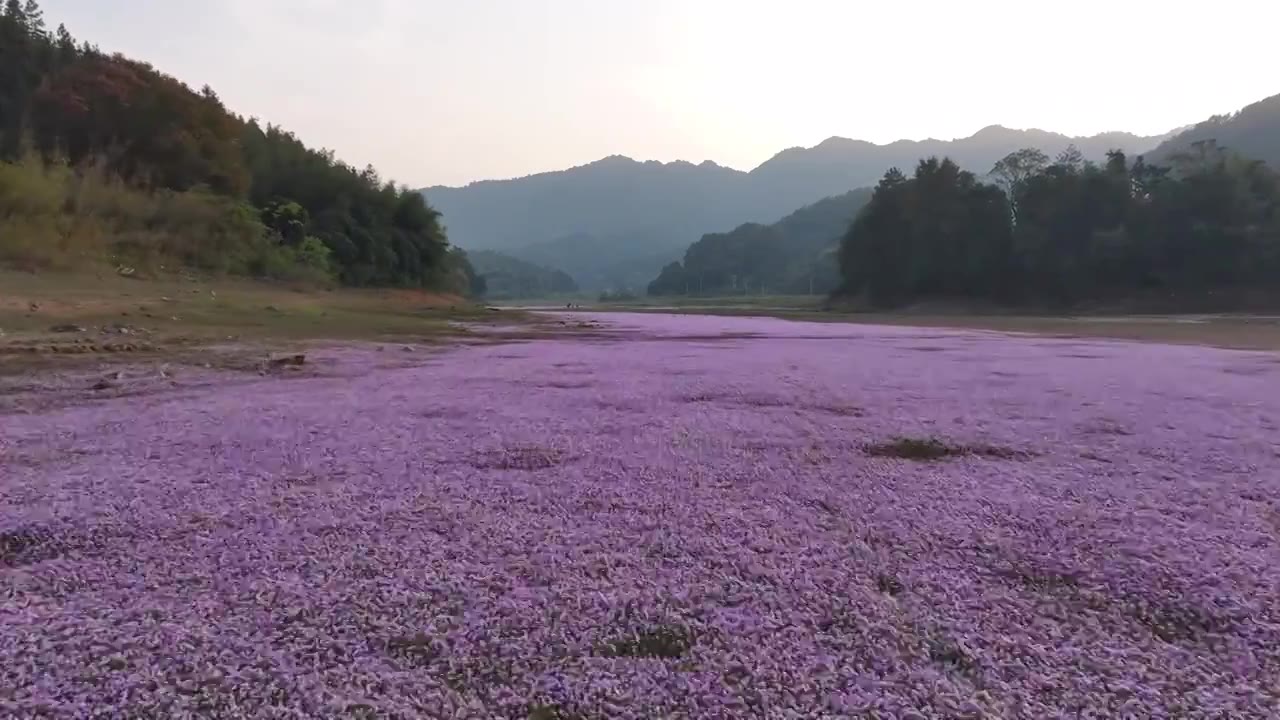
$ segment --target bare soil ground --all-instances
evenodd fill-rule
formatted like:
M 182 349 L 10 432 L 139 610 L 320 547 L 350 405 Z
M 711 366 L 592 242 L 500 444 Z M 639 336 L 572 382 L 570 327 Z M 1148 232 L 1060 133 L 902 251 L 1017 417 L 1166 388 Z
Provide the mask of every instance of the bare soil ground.
M 1071 315 L 1015 314 L 1007 312 L 949 312 L 939 308 L 924 308 L 902 312 L 860 312 L 820 308 L 822 299 L 813 297 L 778 296 L 760 298 L 692 299 L 673 306 L 642 302 L 589 306 L 595 311 L 647 312 L 768 317 L 808 321 L 920 327 L 939 327 L 988 330 L 1059 337 L 1087 337 L 1271 351 L 1280 350 L 1280 314 L 1261 313 L 1165 314 L 1129 314 L 1109 313 Z
M 176 279 L 143 281 L 109 276 L 34 274 L 0 271 L 0 329 L 7 334 L 38 334 L 60 324 L 145 326 L 156 333 L 202 337 L 234 334 L 246 336 L 300 338 L 326 337 L 361 338 L 421 332 L 425 326 L 439 326 L 456 317 L 482 316 L 483 310 L 458 297 L 411 290 L 370 291 L 297 289 L 266 283 Z
M 833 315 L 830 319 L 834 321 L 924 327 L 947 327 L 990 330 L 1060 337 L 1078 337 L 1129 340 L 1163 343 L 1201 345 L 1234 349 L 1280 351 L 1280 316 L 1232 315 L 1192 316 L 1104 316 L 1088 317 L 982 316 L 921 316 L 884 314 L 860 315 Z
M 297 289 L 266 283 L 183 279 L 137 280 L 113 276 L 34 274 L 0 271 L 0 414 L 136 395 L 179 392 L 214 383 L 248 382 L 262 376 L 313 377 L 329 373 L 329 355 L 355 342 L 387 352 L 384 366 L 422 360 L 414 354 L 455 344 L 523 342 L 571 335 L 583 341 L 612 339 L 613 334 L 588 315 L 489 309 L 456 297 L 413 290 L 331 290 Z M 866 314 L 826 312 L 794 303 L 752 306 L 707 304 L 674 310 L 683 314 L 760 315 L 838 323 L 980 329 L 1055 337 L 1090 337 L 1274 351 L 1280 349 L 1280 316 L 1255 315 L 1056 317 L 941 314 Z M 296 365 L 288 360 L 300 354 L 305 359 Z
M 234 385 L 267 377 L 306 378 L 334 375 L 344 353 L 374 349 L 383 354 L 377 366 L 387 368 L 422 362 L 422 354 L 461 344 L 506 343 L 586 331 L 594 324 L 507 309 L 498 311 L 455 296 L 410 289 L 376 290 L 324 290 L 245 281 L 183 279 L 139 280 L 108 275 L 32 274 L 0 270 L 0 414 L 27 413 L 124 397 L 191 392 L 210 385 Z

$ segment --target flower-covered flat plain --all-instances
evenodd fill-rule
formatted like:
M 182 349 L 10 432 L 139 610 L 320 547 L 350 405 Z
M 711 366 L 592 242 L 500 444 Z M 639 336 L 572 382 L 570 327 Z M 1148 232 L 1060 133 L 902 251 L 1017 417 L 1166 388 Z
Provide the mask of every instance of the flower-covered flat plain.
M 180 396 L 142 395 L 0 415 L 0 715 L 22 717 L 724 718 L 729 717 L 1029 718 L 1086 717 L 1268 718 L 1280 712 L 1280 369 L 1275 356 L 1201 348 L 925 329 L 661 315 L 591 317 L 608 332 L 520 343 L 459 347 L 391 368 L 373 350 L 335 353 L 336 376 L 205 384 Z

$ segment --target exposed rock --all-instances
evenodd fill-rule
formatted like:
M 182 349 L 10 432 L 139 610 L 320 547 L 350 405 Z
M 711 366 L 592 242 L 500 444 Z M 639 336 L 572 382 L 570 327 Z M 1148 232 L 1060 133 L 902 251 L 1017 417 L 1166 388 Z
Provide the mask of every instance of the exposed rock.
M 269 357 L 266 364 L 268 368 L 300 367 L 306 363 L 306 355 L 301 353 L 296 354 L 282 355 Z

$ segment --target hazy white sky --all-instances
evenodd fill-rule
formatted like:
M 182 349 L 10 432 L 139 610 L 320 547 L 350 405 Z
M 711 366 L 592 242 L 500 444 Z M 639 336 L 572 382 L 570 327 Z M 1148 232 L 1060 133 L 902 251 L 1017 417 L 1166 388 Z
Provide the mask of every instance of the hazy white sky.
M 1155 134 L 1280 92 L 1274 32 L 1280 25 L 1280 3 L 1273 0 L 1074 0 L 1068 3 L 1039 0 L 206 0 L 41 0 L 49 23 L 65 22 L 75 36 L 149 62 L 196 87 L 210 83 L 234 111 L 279 124 L 355 165 L 374 164 L 386 176 L 416 187 L 515 176 L 578 165 L 613 153 L 658 160 L 706 160 L 748 170 L 785 147 L 815 144 L 834 134 L 885 143 L 899 138 L 964 137 L 991 123 L 1085 135 L 1113 129 Z

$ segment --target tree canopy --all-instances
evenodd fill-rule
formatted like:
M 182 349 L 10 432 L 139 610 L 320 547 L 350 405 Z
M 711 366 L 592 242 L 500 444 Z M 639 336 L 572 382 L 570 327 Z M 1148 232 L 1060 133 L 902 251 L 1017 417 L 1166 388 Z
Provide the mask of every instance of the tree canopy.
M 727 233 L 707 234 L 688 248 L 682 261 L 669 263 L 649 285 L 648 292 L 652 295 L 771 293 L 827 293 L 838 287 L 839 277 L 834 251 L 843 230 L 870 196 L 868 190 L 855 190 L 839 196 L 830 197 L 796 211 L 772 225 L 744 224 Z
M 91 44 L 78 44 L 63 26 L 49 32 L 36 1 L 7 0 L 0 17 L 0 161 L 17 164 L 34 153 L 48 164 L 64 164 L 80 174 L 89 168 L 144 193 L 197 193 L 225 198 L 231 207 L 242 204 L 259 221 L 270 241 L 287 253 L 321 253 L 330 272 L 347 284 L 429 286 L 456 279 L 461 258 L 451 256 L 440 217 L 421 196 L 382 178 L 372 167 L 359 170 L 336 159 L 332 152 L 313 149 L 284 129 L 230 113 L 210 87 L 196 90 L 142 62 L 103 53 Z
M 476 273 L 484 283 L 486 297 L 494 299 L 545 298 L 561 295 L 572 295 L 580 290 L 573 278 L 563 271 L 545 267 L 494 251 L 481 250 L 468 253 Z
M 1280 142 L 1276 141 L 1280 133 L 1280 93 L 1249 105 L 1234 113 L 1215 116 L 1186 129 L 1146 154 L 1147 160 L 1166 165 L 1174 155 L 1187 152 L 1195 142 L 1211 141 L 1249 158 L 1265 161 L 1274 169 L 1280 170 Z
M 1224 288 L 1275 288 L 1280 277 L 1280 177 L 1262 162 L 1247 160 L 1207 140 L 1171 157 L 1170 167 L 1157 167 L 1114 150 L 1100 166 L 1068 150 L 1052 161 L 1034 149 L 1016 152 L 997 163 L 990 174 L 999 185 L 987 185 L 946 159 L 923 159 L 910 178 L 895 168 L 886 173 L 867 205 L 848 229 L 840 248 L 843 293 L 865 296 L 872 304 L 895 305 L 932 297 L 967 298 L 1006 302 L 1030 301 L 1069 304 L 1089 299 L 1149 291 L 1194 293 Z

